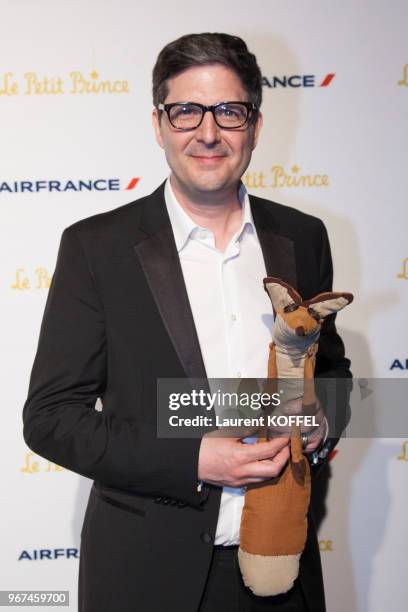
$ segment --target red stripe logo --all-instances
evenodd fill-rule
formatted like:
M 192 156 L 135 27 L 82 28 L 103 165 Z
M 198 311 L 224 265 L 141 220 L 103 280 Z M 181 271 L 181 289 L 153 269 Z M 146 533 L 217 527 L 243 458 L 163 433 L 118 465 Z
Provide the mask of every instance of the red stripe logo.
M 128 190 L 132 190 L 136 186 L 140 179 L 138 178 L 132 178 L 129 183 L 127 187 L 124 189 Z
M 338 450 L 333 450 L 329 453 L 328 460 L 331 461 L 335 458 L 338 453 Z
M 320 87 L 326 87 L 330 84 L 333 79 L 335 75 L 335 73 L 328 73 L 320 85 Z

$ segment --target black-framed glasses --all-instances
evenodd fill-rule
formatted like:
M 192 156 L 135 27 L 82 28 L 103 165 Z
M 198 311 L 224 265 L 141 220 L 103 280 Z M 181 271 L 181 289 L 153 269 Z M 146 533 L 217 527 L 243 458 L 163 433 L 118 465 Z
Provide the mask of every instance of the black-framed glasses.
M 258 110 L 256 105 L 250 102 L 234 101 L 228 101 L 209 106 L 194 102 L 181 102 L 165 104 L 159 103 L 158 109 L 166 112 L 170 123 L 175 128 L 181 130 L 192 130 L 198 128 L 202 122 L 206 112 L 211 112 L 217 125 L 221 128 L 226 129 L 236 129 L 244 126 L 252 116 L 256 114 Z

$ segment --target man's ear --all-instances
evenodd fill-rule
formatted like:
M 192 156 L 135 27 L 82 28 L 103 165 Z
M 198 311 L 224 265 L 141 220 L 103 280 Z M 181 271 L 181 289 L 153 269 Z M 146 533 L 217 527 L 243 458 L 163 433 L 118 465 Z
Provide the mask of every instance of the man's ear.
M 254 125 L 254 137 L 252 149 L 253 151 L 257 145 L 259 134 L 263 124 L 263 116 L 261 112 L 259 110 L 256 121 Z
M 155 132 L 156 140 L 160 147 L 164 148 L 161 132 L 161 127 L 160 123 L 159 112 L 157 108 L 154 108 L 152 112 L 152 124 Z

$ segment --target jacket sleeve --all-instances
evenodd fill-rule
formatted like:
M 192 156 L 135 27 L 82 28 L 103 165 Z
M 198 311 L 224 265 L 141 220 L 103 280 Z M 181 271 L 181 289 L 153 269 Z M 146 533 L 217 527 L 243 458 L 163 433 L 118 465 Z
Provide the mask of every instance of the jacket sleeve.
M 203 499 L 197 490 L 197 470 L 200 439 L 158 439 L 155 426 L 138 419 L 133 420 L 95 409 L 97 397 L 103 398 L 107 377 L 107 347 L 104 311 L 83 249 L 74 226 L 69 226 L 62 234 L 56 265 L 45 307 L 40 330 L 38 345 L 30 377 L 28 395 L 23 408 L 23 435 L 28 446 L 36 453 L 72 471 L 106 485 L 143 494 L 167 496 L 197 507 Z
M 343 342 L 336 329 L 335 321 L 337 315 L 333 314 L 327 317 L 324 321 L 320 335 L 318 350 L 316 357 L 315 379 L 335 379 L 328 383 L 326 391 L 324 386 L 318 394 L 325 409 L 329 427 L 329 436 L 325 444 L 322 460 L 317 465 L 324 462 L 339 440 L 341 433 L 347 425 L 351 415 L 349 401 L 350 394 L 352 387 L 352 374 L 350 370 L 350 360 L 345 357 L 345 350 Z M 326 228 L 321 221 L 320 287 L 320 292 L 333 291 L 333 269 L 330 245 Z

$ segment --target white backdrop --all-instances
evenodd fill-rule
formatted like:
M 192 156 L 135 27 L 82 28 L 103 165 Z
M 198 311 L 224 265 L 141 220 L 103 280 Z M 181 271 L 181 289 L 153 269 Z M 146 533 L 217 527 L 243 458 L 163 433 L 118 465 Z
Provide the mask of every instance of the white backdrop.
M 329 230 L 335 267 L 334 289 L 354 292 L 355 302 L 337 318 L 356 377 L 408 377 L 407 309 L 408 265 L 406 190 L 408 89 L 407 10 L 404 0 L 345 0 L 341 2 L 268 0 L 194 3 L 158 0 L 147 9 L 130 0 L 112 1 L 0 0 L 0 177 L 2 349 L 3 426 L 0 431 L 2 489 L 0 567 L 0 589 L 70 589 L 72 611 L 76 609 L 79 535 L 90 482 L 31 453 L 23 441 L 21 415 L 47 293 L 62 230 L 78 219 L 119 206 L 151 192 L 168 175 L 164 157 L 155 142 L 151 126 L 151 71 L 158 52 L 167 42 L 185 33 L 218 30 L 242 36 L 256 55 L 264 75 L 264 130 L 245 179 L 249 191 L 322 217 Z M 325 516 L 319 531 L 329 612 L 403 612 L 407 605 L 406 570 L 408 442 L 408 430 L 398 439 L 342 441 L 332 462 Z M 292 86 L 269 87 L 275 77 L 288 79 Z M 79 182 L 92 183 L 92 190 L 78 190 Z

